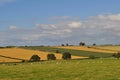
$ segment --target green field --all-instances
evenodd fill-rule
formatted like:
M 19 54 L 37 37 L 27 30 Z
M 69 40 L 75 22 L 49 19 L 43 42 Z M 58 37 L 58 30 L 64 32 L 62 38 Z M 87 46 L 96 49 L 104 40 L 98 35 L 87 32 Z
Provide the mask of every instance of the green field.
M 93 55 L 97 57 L 111 57 L 112 54 L 108 53 L 94 52 L 87 51 L 77 50 L 65 49 L 61 48 L 49 47 L 44 46 L 46 47 L 34 46 L 30 46 L 26 47 L 19 47 L 21 48 L 28 49 L 37 50 L 51 52 L 56 52 L 58 50 L 60 53 L 69 52 L 73 55 L 77 56 L 81 56 L 88 57 L 91 55 Z
M 63 60 L 53 61 L 49 61 L 33 63 L 21 63 L 11 64 L 13 63 L 5 64 L 0 64 L 0 80 L 120 80 L 120 68 L 119 63 L 120 65 L 120 60 L 114 59 L 95 59 L 93 60 L 71 60 L 67 61 Z

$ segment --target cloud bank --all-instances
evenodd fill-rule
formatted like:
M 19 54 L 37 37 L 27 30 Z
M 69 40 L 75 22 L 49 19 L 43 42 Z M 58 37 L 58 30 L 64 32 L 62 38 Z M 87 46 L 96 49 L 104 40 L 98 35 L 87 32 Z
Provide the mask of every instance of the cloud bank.
M 34 24 L 34 28 L 25 29 L 21 28 L 18 26 L 10 25 L 9 29 L 6 31 L 0 31 L 0 36 L 1 36 L 0 40 L 0 44 L 3 45 L 54 45 L 59 44 L 57 45 L 64 43 L 77 44 L 81 41 L 83 41 L 89 44 L 95 43 L 98 44 L 120 44 L 120 14 L 112 14 L 108 15 L 101 15 L 89 17 L 89 18 L 85 20 L 81 20 L 78 18 L 74 18 L 66 16 L 58 17 L 53 17 L 49 19 L 51 22 L 51 24 L 46 23 L 42 24 L 43 23 L 38 23 Z

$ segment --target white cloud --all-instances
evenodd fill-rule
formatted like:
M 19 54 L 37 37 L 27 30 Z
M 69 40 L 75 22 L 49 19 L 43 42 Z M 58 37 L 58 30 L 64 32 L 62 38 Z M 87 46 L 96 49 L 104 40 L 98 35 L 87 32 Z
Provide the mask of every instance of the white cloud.
M 21 37 L 22 40 L 29 41 L 33 41 L 38 40 L 44 35 L 37 34 L 33 34 L 31 35 L 26 35 Z
M 57 27 L 55 25 L 51 24 L 36 24 L 37 29 L 38 28 L 47 30 L 48 29 L 55 29 Z
M 119 44 L 120 42 L 120 26 L 119 28 L 120 23 L 119 19 L 116 18 L 120 16 L 119 14 L 111 14 L 109 15 L 103 15 L 93 16 L 84 21 L 80 20 L 76 20 L 75 18 L 68 20 L 70 19 L 63 20 L 65 21 L 60 20 L 59 22 L 55 22 L 51 21 L 51 24 L 43 23 L 45 24 L 39 24 L 41 23 L 35 24 L 35 25 L 34 29 L 20 29 L 16 26 L 10 26 L 8 31 L 6 31 L 0 32 L 0 37 L 1 35 L 0 41 L 1 45 L 13 45 L 11 44 L 20 45 L 33 45 L 50 44 L 54 44 L 63 43 L 68 41 L 72 43 L 70 44 L 79 43 L 80 41 L 84 41 L 88 43 L 107 43 L 105 44 L 110 43 Z
M 109 19 L 115 21 L 113 20 L 117 21 L 116 20 L 119 21 L 120 21 L 120 14 L 114 15 L 113 14 L 108 16 Z
M 11 30 L 15 30 L 19 28 L 16 26 L 10 26 L 9 29 Z
M 74 28 L 78 28 L 82 26 L 82 23 L 80 22 L 72 22 L 68 24 L 69 27 Z

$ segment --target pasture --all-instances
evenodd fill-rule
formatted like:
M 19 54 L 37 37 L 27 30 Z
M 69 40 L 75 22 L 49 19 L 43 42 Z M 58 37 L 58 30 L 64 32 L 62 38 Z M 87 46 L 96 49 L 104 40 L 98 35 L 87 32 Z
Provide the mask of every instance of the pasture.
M 67 61 L 65 60 L 47 61 L 43 62 L 29 63 L 16 63 L 16 65 L 12 64 L 0 64 L 0 80 L 120 80 L 120 74 L 119 76 L 120 69 L 120 65 L 119 67 L 120 61 L 120 60 L 114 59 L 96 59 L 94 60 L 71 60 Z

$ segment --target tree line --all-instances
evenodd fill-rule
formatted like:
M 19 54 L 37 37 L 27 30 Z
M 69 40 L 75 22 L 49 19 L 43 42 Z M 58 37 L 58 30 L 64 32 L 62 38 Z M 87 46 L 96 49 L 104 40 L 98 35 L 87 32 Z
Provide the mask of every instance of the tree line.
M 69 52 L 65 52 L 63 53 L 61 58 L 65 60 L 70 60 L 71 58 L 71 54 Z M 32 55 L 32 56 L 29 61 L 30 62 L 35 62 L 40 61 L 41 57 L 40 59 L 40 56 L 36 55 Z M 47 60 L 56 60 L 55 54 L 48 54 L 47 56 Z
M 86 43 L 85 42 L 81 42 L 77 45 L 82 46 L 86 46 Z M 64 44 L 61 44 L 61 46 L 74 46 L 72 45 L 71 45 L 68 43 Z M 91 44 L 94 46 L 96 46 L 96 43 Z
M 61 59 L 66 60 L 71 60 L 71 53 L 69 52 L 64 52 L 62 55 Z M 32 56 L 29 61 L 30 62 L 37 62 L 41 60 L 40 56 L 36 55 L 32 55 Z M 47 54 L 46 58 L 47 56 L 47 60 L 56 60 L 56 58 L 55 54 Z M 111 56 L 118 59 L 120 58 L 120 52 L 116 53 L 115 53 Z M 89 59 L 93 59 L 100 58 L 93 55 L 91 55 L 90 54 Z M 57 50 L 56 52 L 58 52 Z M 23 60 L 22 62 L 24 62 Z

